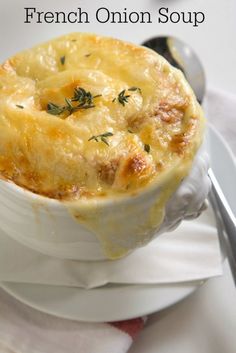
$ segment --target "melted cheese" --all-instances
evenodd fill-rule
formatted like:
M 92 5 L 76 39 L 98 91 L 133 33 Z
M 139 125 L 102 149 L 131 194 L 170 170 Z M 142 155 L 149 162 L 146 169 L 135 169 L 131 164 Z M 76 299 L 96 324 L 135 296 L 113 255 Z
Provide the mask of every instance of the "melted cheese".
M 88 34 L 75 33 L 58 38 L 16 55 L 5 62 L 0 68 L 0 173 L 2 177 L 41 195 L 70 202 L 72 212 L 76 217 L 76 203 L 83 199 L 106 198 L 133 195 L 153 185 L 159 185 L 168 179 L 169 183 L 150 213 L 147 227 L 158 227 L 162 221 L 166 201 L 182 179 L 188 174 L 192 161 L 201 142 L 203 126 L 203 117 L 201 109 L 191 89 L 180 72 L 169 65 L 167 61 L 149 49 L 114 39 Z M 63 113 L 57 116 L 48 113 L 47 109 L 49 102 L 61 106 L 65 105 L 65 99 L 73 97 L 75 89 L 81 87 L 94 96 L 94 107 Z M 118 249 L 118 245 L 111 241 L 112 223 L 106 235 L 98 226 L 97 222 L 88 214 L 83 216 L 88 227 L 97 233 L 109 257 L 119 257 L 130 250 L 122 246 Z M 106 140 L 109 146 L 100 139 L 90 139 L 107 132 L 113 133 Z M 118 96 L 122 91 L 128 96 L 124 104 L 119 103 Z M 135 90 L 129 90 L 133 87 L 140 88 Z

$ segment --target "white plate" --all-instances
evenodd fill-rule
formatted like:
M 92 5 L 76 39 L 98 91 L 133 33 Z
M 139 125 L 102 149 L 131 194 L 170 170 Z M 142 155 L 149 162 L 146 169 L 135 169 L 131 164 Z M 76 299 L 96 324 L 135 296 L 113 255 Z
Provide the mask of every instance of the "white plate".
M 196 290 L 203 282 L 199 281 L 190 283 L 163 285 L 111 285 L 89 290 L 77 288 L 28 284 L 6 283 L 1 284 L 2 288 L 17 299 L 30 306 L 37 309 L 50 314 L 69 319 L 91 322 L 95 322 L 114 321 L 128 319 L 152 313 L 163 309 L 178 302 Z M 232 153 L 223 139 L 212 127 L 209 132 L 209 147 L 212 166 L 228 200 L 234 212 L 236 212 L 236 202 L 235 198 L 236 190 L 236 170 L 235 161 Z
M 7 283 L 6 282 L 0 286 L 17 299 L 34 308 L 49 314 L 64 318 L 82 321 L 93 322 L 99 322 L 116 321 L 133 318 L 149 314 L 158 311 L 171 305 L 181 300 L 193 292 L 199 286 L 199 282 L 194 285 L 193 283 L 180 285 L 158 285 L 154 286 L 150 285 L 113 285 L 89 290 L 78 288 L 42 285 Z

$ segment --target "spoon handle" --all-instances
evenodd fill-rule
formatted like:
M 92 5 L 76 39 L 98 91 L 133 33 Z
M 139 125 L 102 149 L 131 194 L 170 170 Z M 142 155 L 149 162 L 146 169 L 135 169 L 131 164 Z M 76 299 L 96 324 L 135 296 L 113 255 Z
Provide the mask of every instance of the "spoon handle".
M 236 286 L 236 219 L 228 203 L 218 182 L 211 168 L 210 167 L 208 174 L 211 180 L 212 184 L 212 191 L 210 195 L 210 200 L 215 211 L 217 216 L 221 218 L 223 225 L 225 229 L 225 235 L 227 236 L 226 241 L 227 252 L 229 259 L 231 270 L 234 280 Z

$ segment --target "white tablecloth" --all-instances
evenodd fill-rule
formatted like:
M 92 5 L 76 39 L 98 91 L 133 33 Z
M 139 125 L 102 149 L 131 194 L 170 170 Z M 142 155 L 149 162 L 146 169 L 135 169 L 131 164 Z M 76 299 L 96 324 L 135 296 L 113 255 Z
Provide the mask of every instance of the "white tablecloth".
M 212 279 L 190 297 L 176 305 L 160 313 L 154 314 L 149 320 L 146 326 L 131 348 L 129 353 L 209 353 L 235 353 L 236 345 L 236 293 L 227 262 L 224 267 L 224 276 L 219 278 Z

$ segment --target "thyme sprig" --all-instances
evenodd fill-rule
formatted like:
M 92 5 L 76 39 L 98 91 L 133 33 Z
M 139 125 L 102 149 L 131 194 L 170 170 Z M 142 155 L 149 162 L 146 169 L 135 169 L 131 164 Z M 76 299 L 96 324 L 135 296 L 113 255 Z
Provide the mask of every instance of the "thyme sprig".
M 88 141 L 95 140 L 97 142 L 101 141 L 102 142 L 109 146 L 109 144 L 107 140 L 107 137 L 113 136 L 114 134 L 110 132 L 105 132 L 105 133 L 98 135 L 94 135 L 88 139 Z
M 128 103 L 128 99 L 130 98 L 130 95 L 125 93 L 127 92 L 125 91 L 138 91 L 141 95 L 142 93 L 142 92 L 140 88 L 138 87 L 130 87 L 130 88 L 126 90 L 127 89 L 122 90 L 118 95 L 117 97 L 112 100 L 112 102 L 118 101 L 121 105 L 125 106 L 126 103 Z
M 77 107 L 77 108 L 82 107 L 84 108 L 82 109 L 95 107 L 93 100 L 96 98 L 100 97 L 102 95 L 96 95 L 94 96 L 90 93 L 92 92 L 86 92 L 86 90 L 81 87 L 79 87 L 74 89 L 74 95 L 71 99 L 71 101 L 75 101 L 79 102 L 79 105 Z
M 130 96 L 131 95 L 127 95 L 125 94 L 126 90 L 122 90 L 118 95 L 118 97 L 113 99 L 112 103 L 113 101 L 114 103 L 117 99 L 118 101 L 121 105 L 125 106 L 126 103 L 128 103 L 128 99 Z
M 69 115 L 78 110 L 83 109 L 95 108 L 94 99 L 96 98 L 101 96 L 102 95 L 98 95 L 92 96 L 91 92 L 87 91 L 81 87 L 76 87 L 74 90 L 74 96 L 71 98 L 65 98 L 66 105 L 60 106 L 52 102 L 49 102 L 47 106 L 47 112 L 52 115 L 60 115 L 68 110 L 69 114 Z M 74 106 L 71 102 L 78 102 L 78 105 Z

